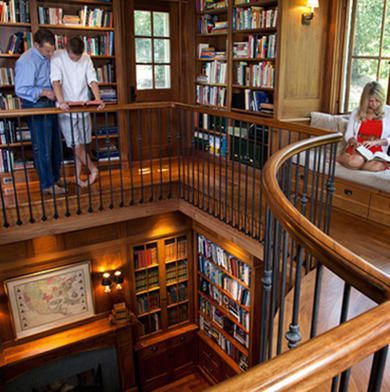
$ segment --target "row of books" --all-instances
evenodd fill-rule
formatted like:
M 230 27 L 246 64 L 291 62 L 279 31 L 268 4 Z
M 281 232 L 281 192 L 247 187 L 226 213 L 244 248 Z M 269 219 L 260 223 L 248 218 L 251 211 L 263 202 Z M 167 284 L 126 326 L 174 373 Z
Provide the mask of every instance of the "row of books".
M 233 30 L 238 31 L 253 29 L 263 29 L 276 28 L 277 22 L 278 8 L 269 9 L 265 9 L 262 7 L 253 6 L 246 8 L 233 8 Z
M 250 294 L 249 290 L 245 288 L 235 280 L 234 280 L 228 276 L 213 263 L 209 260 L 199 255 L 199 271 L 208 278 L 209 278 L 212 283 L 230 294 L 235 301 L 244 306 L 249 307 L 250 305 Z
M 221 107 L 225 106 L 226 91 L 226 87 L 221 87 L 197 85 L 196 88 L 196 104 L 208 105 L 219 106 Z
M 187 289 L 187 285 L 186 283 L 182 283 L 178 285 L 169 286 L 167 289 L 168 299 L 168 305 L 183 301 L 187 299 L 188 297 Z
M 106 64 L 102 66 L 96 68 L 96 70 L 97 78 L 100 83 L 114 83 L 115 81 L 115 75 L 114 68 L 113 64 Z
M 96 130 L 95 131 L 95 135 L 98 136 L 102 136 L 117 135 L 119 134 L 119 130 L 117 126 L 106 126 L 104 127 L 100 127 Z
M 114 52 L 114 32 L 107 32 L 94 37 L 84 36 L 81 37 L 84 43 L 86 53 L 92 56 L 112 56 Z M 55 45 L 57 49 L 65 49 L 67 42 L 67 36 L 63 35 L 55 34 Z
M 140 313 L 144 313 L 160 308 L 160 296 L 158 291 L 156 291 L 156 292 L 144 294 L 144 295 L 137 296 L 137 312 Z
M 198 25 L 198 31 L 202 34 L 225 33 L 227 32 L 228 25 L 228 21 L 226 20 L 219 20 L 217 15 L 204 15 L 199 18 Z
M 182 238 L 166 240 L 165 243 L 165 257 L 166 261 L 174 260 L 179 259 L 186 258 L 187 256 L 187 242 L 186 237 L 180 237 Z
M 275 75 L 275 71 L 274 64 L 269 62 L 262 62 L 255 64 L 249 64 L 245 62 L 241 62 L 235 65 L 234 80 L 234 84 L 253 87 L 274 88 Z
M 250 314 L 244 309 L 230 298 L 224 294 L 215 286 L 209 285 L 211 284 L 201 277 L 200 282 L 200 290 L 219 305 L 229 312 L 229 314 L 235 318 L 241 326 L 247 330 L 249 330 L 250 322 Z
M 136 292 L 140 292 L 146 290 L 150 290 L 155 288 L 159 286 L 159 279 L 158 268 L 154 268 L 144 271 L 138 271 L 136 274 Z
M 213 155 L 224 157 L 226 157 L 227 149 L 227 141 L 226 136 L 216 136 L 206 132 L 198 131 L 194 131 L 194 146 L 196 149 L 206 151 Z
M 97 8 L 93 9 L 89 9 L 88 6 L 84 6 L 79 12 L 78 15 L 64 15 L 64 12 L 62 8 L 52 8 L 38 7 L 38 16 L 40 24 L 44 24 L 61 25 L 59 24 L 93 27 L 112 27 L 113 20 L 111 11 L 109 11 Z
M 2 53 L 11 54 L 21 54 L 32 47 L 32 41 L 33 41 L 31 32 L 17 32 L 9 36 L 8 42 L 6 48 L 0 48 L 0 52 Z
M 140 318 L 140 334 L 143 336 L 157 331 L 160 330 L 160 315 L 159 313 L 155 313 L 150 315 L 146 315 Z
M 199 59 L 220 60 L 226 60 L 226 51 L 216 51 L 215 47 L 210 47 L 208 43 L 199 43 L 198 46 L 198 57 Z
M 134 264 L 136 269 L 141 268 L 143 268 L 151 265 L 158 264 L 157 251 L 157 245 L 152 245 L 154 246 L 148 246 L 145 250 L 142 246 L 141 250 L 140 248 L 134 248 Z
M 201 74 L 197 78 L 198 83 L 220 84 L 226 84 L 227 78 L 227 63 L 223 62 L 216 61 L 212 61 L 203 64 Z
M 173 263 L 166 266 L 166 275 L 167 283 L 170 283 L 182 280 L 188 278 L 188 266 L 187 261 L 182 261 L 178 263 Z
M 115 89 L 113 88 L 100 88 L 100 95 L 102 100 L 107 103 L 116 103 L 117 101 L 117 94 Z
M 169 309 L 168 310 L 168 324 L 169 326 L 183 322 L 187 321 L 188 319 L 188 304 L 181 304 L 181 305 L 173 307 Z
M 267 97 L 269 96 L 263 93 L 265 92 L 260 91 L 256 91 L 248 89 L 244 89 L 245 103 L 245 110 L 260 112 L 264 111 L 264 112 L 269 110 L 273 112 L 273 105 L 270 101 L 269 103 L 269 98 L 264 98 L 262 97 Z
M 228 0 L 198 0 L 196 4 L 197 9 L 198 13 L 200 11 L 204 11 L 217 9 L 226 8 L 228 5 Z
M 266 35 L 262 36 L 250 34 L 248 37 L 248 41 L 233 42 L 233 58 L 238 59 L 245 58 L 249 59 L 264 58 L 274 58 L 276 53 L 276 34 Z
M 22 142 L 31 141 L 31 135 L 28 127 L 18 126 L 16 120 L 0 120 L 0 144 L 5 145 L 9 144 L 24 141 Z
M 20 109 L 21 107 L 21 102 L 19 98 L 14 96 L 11 94 L 4 94 L 0 93 L 0 110 L 9 110 Z
M 30 9 L 29 0 L 10 0 L 6 1 L 0 1 L 0 23 L 30 23 Z
M 200 329 L 204 331 L 212 340 L 216 342 L 221 349 L 234 359 L 234 360 L 243 371 L 246 371 L 248 368 L 248 358 L 235 347 L 224 335 L 211 325 L 212 324 L 201 315 L 199 318 L 199 325 Z
M 211 130 L 216 131 L 222 133 L 226 133 L 227 122 L 227 118 L 223 117 L 216 116 L 210 115 L 206 113 L 198 113 L 194 112 L 194 125 L 195 129 L 202 130 Z
M 10 67 L 1 67 L 0 70 L 0 86 L 7 86 L 14 85 L 14 81 L 15 77 L 14 73 L 14 69 Z
M 203 236 L 204 235 L 198 235 L 198 252 L 205 257 L 211 259 L 217 265 L 221 267 L 232 275 L 243 282 L 248 286 L 250 285 L 250 277 L 251 269 L 247 264 L 233 256 L 217 245 Z

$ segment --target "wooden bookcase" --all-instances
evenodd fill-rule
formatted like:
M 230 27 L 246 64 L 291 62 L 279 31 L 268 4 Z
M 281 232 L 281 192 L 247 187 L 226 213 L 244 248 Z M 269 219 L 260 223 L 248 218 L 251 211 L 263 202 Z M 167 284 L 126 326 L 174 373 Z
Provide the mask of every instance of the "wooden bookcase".
M 277 71 L 278 39 L 278 0 L 262 0 L 258 1 L 242 0 L 218 0 L 212 1 L 196 0 L 196 34 L 195 73 L 195 102 L 200 105 L 241 112 L 255 112 L 261 116 L 274 117 L 275 90 Z
M 181 234 L 135 245 L 131 249 L 131 265 L 133 273 L 133 285 L 135 293 L 135 309 L 140 325 L 140 334 L 143 338 L 155 333 L 164 332 L 189 322 L 192 318 L 192 273 L 190 245 L 190 233 L 181 233 Z
M 226 241 L 196 227 L 195 239 L 196 245 L 197 284 L 196 289 L 196 315 L 200 330 L 199 334 L 202 342 L 207 344 L 227 366 L 230 372 L 238 373 L 246 370 L 257 363 L 259 350 L 259 325 L 260 291 L 260 265 L 259 261 Z M 221 373 L 221 379 L 214 374 L 210 377 L 220 381 L 225 378 Z M 199 363 L 202 370 L 202 353 L 202 349 L 199 354 Z
M 15 16 L 8 22 L 0 23 L 0 29 L 2 33 L 0 39 L 0 68 L 8 68 L 13 71 L 17 60 L 26 47 L 12 54 L 6 53 L 10 37 L 14 34 L 22 34 L 29 36 L 29 48 L 32 44 L 32 35 L 40 28 L 50 29 L 56 36 L 57 49 L 63 48 L 64 42 L 63 37 L 81 36 L 85 40 L 87 53 L 91 55 L 98 75 L 100 89 L 112 89 L 116 95 L 116 102 L 123 103 L 126 99 L 124 83 L 116 83 L 124 77 L 124 70 L 123 57 L 120 53 L 123 44 L 122 39 L 122 0 L 73 0 L 52 2 L 44 0 L 8 0 L 21 5 L 15 21 Z M 1 160 L 6 162 L 6 166 L 0 172 L 4 184 L 10 182 L 11 163 L 14 171 L 16 181 L 24 179 L 22 159 L 26 161 L 26 170 L 33 167 L 31 140 L 26 131 L 27 127 L 25 123 L 19 123 L 15 120 L 10 120 L 0 127 L 0 133 L 7 133 L 0 144 L 0 153 L 7 156 Z M 112 153 L 114 145 L 119 152 L 118 145 L 119 130 L 123 128 L 124 119 L 114 113 L 110 113 L 106 115 L 92 115 L 93 128 L 96 132 L 91 143 L 92 153 L 104 168 L 105 160 L 109 159 L 113 161 L 117 159 L 117 153 Z M 91 23 L 87 22 L 83 25 L 73 25 L 61 23 L 64 15 L 77 17 L 82 10 L 96 13 L 96 18 L 91 18 Z M 15 96 L 13 83 L 9 83 L 13 77 L 10 70 L 5 83 L 0 83 L 0 95 Z M 64 146 L 64 163 L 71 162 L 73 158 L 71 151 Z M 110 145 L 110 158 L 105 157 L 104 147 Z M 33 170 L 28 172 L 31 181 L 38 177 Z M 50 7 L 52 10 L 51 20 L 48 15 L 42 16 Z M 104 24 L 104 15 L 109 16 Z M 52 9 L 63 10 L 55 13 Z M 98 16 L 100 11 L 103 17 Z

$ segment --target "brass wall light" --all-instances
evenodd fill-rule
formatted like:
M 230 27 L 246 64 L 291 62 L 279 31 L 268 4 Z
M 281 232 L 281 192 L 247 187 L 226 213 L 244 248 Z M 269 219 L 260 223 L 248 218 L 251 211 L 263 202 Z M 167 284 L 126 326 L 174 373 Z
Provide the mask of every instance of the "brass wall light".
M 116 285 L 116 289 L 118 290 L 121 290 L 123 286 L 124 278 L 121 271 L 118 270 L 114 272 L 114 276 L 113 279 Z
M 310 12 L 304 13 L 302 14 L 302 18 L 301 20 L 303 25 L 310 25 L 311 21 L 314 17 L 314 9 L 319 7 L 319 1 L 317 0 L 307 0 L 306 5 L 306 7 L 310 9 Z
M 104 272 L 101 284 L 104 288 L 104 292 L 106 293 L 110 293 L 113 287 L 114 286 L 117 290 L 121 290 L 123 287 L 124 278 L 122 273 L 119 269 L 114 272 Z
M 101 283 L 104 288 L 104 292 L 106 293 L 110 293 L 111 291 L 111 287 L 112 283 L 111 276 L 109 272 L 105 272 L 104 274 L 103 272 L 103 278 Z

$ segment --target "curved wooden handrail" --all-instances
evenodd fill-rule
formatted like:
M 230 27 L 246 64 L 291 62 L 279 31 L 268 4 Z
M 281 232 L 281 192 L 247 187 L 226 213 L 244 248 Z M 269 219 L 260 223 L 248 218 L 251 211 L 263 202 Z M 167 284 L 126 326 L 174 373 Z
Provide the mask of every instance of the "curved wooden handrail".
M 334 272 L 344 280 L 352 285 L 377 303 L 381 303 L 390 298 L 390 278 L 383 272 L 369 264 L 363 259 L 335 241 L 318 228 L 302 215 L 290 202 L 282 192 L 276 178 L 279 169 L 284 162 L 293 156 L 308 149 L 330 143 L 341 141 L 342 134 L 338 133 L 304 140 L 290 145 L 278 151 L 269 159 L 264 167 L 263 176 L 263 182 L 268 204 L 273 214 L 288 231 L 290 235 L 324 265 Z
M 210 392 L 243 391 L 247 392 L 274 391 L 311 391 L 337 374 L 339 374 L 390 343 L 390 325 L 389 321 L 390 307 L 390 300 L 371 310 L 313 339 L 308 341 L 297 348 L 280 355 L 265 363 L 254 367 L 248 371 L 209 389 Z

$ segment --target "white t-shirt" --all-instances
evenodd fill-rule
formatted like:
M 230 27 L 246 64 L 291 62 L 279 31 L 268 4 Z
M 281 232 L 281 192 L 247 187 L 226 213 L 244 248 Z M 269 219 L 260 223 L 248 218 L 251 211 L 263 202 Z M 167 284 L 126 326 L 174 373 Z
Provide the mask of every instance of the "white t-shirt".
M 93 81 L 97 82 L 96 72 L 94 68 L 93 63 L 89 55 L 84 52 L 79 60 L 76 62 L 71 59 L 65 49 L 61 50 L 57 50 L 51 60 L 51 72 L 50 76 L 51 82 L 57 81 L 61 82 L 64 99 L 66 101 L 89 101 L 89 95 L 88 87 Z

